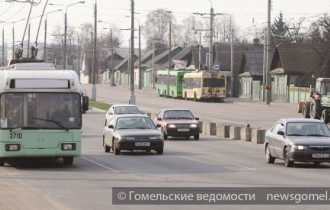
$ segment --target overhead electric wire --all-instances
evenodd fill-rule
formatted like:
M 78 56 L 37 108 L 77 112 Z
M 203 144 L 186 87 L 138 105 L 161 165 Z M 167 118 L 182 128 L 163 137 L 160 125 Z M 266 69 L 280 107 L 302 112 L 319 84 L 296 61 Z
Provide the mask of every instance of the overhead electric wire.
M 7 9 L 5 9 L 5 11 L 1 13 L 0 17 L 1 17 L 14 5 L 12 4 L 11 3 Z
M 24 8 L 27 4 L 25 4 L 18 10 L 20 11 L 18 11 L 12 16 L 6 20 L 5 21 L 5 22 L 9 22 L 7 21 L 10 20 L 20 13 Z

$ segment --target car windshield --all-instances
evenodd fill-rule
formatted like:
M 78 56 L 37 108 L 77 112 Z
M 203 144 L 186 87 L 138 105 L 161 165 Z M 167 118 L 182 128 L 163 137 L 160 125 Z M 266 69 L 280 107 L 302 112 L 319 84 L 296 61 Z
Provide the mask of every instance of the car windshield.
M 121 117 L 117 119 L 116 126 L 115 126 L 117 130 L 124 129 L 156 129 L 155 126 L 152 121 L 149 117 Z
M 287 124 L 286 129 L 287 136 L 325 136 L 329 137 L 330 135 L 330 131 L 326 124 L 317 122 L 292 122 Z
M 114 110 L 114 114 L 120 115 L 121 114 L 140 114 L 140 113 L 139 109 L 135 106 L 117 106 L 119 107 L 115 107 Z
M 169 111 L 165 111 L 164 116 L 163 118 L 166 119 L 194 119 L 193 115 L 192 114 L 189 110 L 167 110 Z

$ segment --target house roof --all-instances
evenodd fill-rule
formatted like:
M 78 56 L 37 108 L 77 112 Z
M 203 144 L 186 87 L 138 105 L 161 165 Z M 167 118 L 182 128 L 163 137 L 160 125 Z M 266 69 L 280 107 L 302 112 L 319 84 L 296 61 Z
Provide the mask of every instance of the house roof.
M 157 56 L 165 51 L 165 49 L 156 49 L 153 51 L 152 49 L 150 50 L 149 50 L 141 56 L 141 63 L 144 64 L 150 61 L 151 60 L 152 60 L 153 53 L 155 51 L 155 56 Z M 138 66 L 138 61 L 136 61 L 134 65 L 137 66 Z
M 219 65 L 220 72 L 221 71 L 230 71 L 231 65 L 231 48 L 230 43 L 215 43 L 213 47 L 214 53 L 214 65 Z M 250 51 L 255 51 L 262 50 L 263 46 L 259 44 L 235 44 L 233 45 L 234 55 L 234 68 L 237 73 L 238 71 L 242 64 L 242 59 L 244 55 L 245 52 Z
M 259 76 L 263 75 L 263 52 L 259 50 L 257 51 L 249 51 L 244 53 L 245 61 L 246 61 L 245 65 L 245 71 L 250 73 L 253 76 Z
M 159 69 L 168 67 L 168 60 L 169 52 L 170 51 L 166 50 L 161 53 L 161 54 L 154 58 L 156 59 L 154 61 L 155 65 L 155 69 Z M 173 47 L 171 50 L 172 59 L 170 60 L 174 60 L 175 54 L 176 56 L 178 52 L 182 51 L 182 48 L 180 47 Z M 152 60 L 150 60 L 150 61 L 144 64 L 146 66 L 152 66 Z
M 186 67 L 193 66 L 195 67 L 193 68 L 198 68 L 199 66 L 199 45 L 190 45 L 185 48 L 175 56 L 171 59 L 174 60 L 181 60 L 186 62 Z M 208 48 L 201 47 L 201 60 L 202 66 L 205 66 L 206 64 L 206 55 L 208 51 Z
M 128 67 L 128 62 L 130 57 L 127 57 L 124 59 L 113 68 L 116 70 L 122 70 L 126 71 Z M 138 58 L 135 54 L 134 57 L 134 63 Z
M 276 66 L 277 62 L 280 62 L 281 66 L 285 72 L 294 73 L 315 73 L 319 75 L 323 75 L 320 71 L 322 68 L 323 63 L 321 53 L 316 51 L 320 48 L 316 46 L 309 43 L 283 43 L 276 46 L 275 51 L 274 58 L 270 69 L 275 69 L 280 66 Z

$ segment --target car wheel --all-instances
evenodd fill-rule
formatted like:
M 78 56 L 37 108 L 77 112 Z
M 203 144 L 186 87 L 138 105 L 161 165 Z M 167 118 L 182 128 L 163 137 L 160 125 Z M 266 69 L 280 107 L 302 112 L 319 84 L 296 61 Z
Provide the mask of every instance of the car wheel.
M 196 103 L 197 99 L 197 95 L 195 91 L 194 93 L 194 100 Z
M 284 155 L 285 167 L 292 167 L 294 165 L 294 161 L 291 161 L 289 158 L 288 152 L 289 152 L 287 148 L 285 148 Z
M 310 102 L 308 101 L 304 103 L 306 104 L 305 105 L 302 111 L 302 114 L 304 118 L 310 118 Z
M 321 119 L 320 120 L 324 122 L 326 124 L 328 124 L 329 120 L 329 113 L 327 109 L 324 109 L 321 114 Z
M 199 134 L 195 134 L 194 137 L 195 140 L 199 140 Z
M 120 155 L 120 150 L 115 146 L 117 145 L 113 144 L 114 152 L 115 155 Z
M 267 162 L 268 163 L 274 163 L 275 162 L 275 158 L 271 155 L 271 153 L 269 149 L 269 148 L 268 144 L 265 150 L 265 154 Z
M 156 150 L 157 154 L 163 154 L 163 148 L 161 149 Z
M 165 133 L 166 132 L 163 132 L 163 137 L 165 141 L 166 139 L 167 141 L 168 137 Z
M 106 153 L 110 152 L 110 147 L 107 145 L 106 144 L 104 139 L 104 135 L 103 137 L 103 144 L 104 150 Z
M 72 165 L 73 163 L 73 159 L 75 158 L 71 157 L 63 157 L 63 164 L 66 165 Z
M 0 158 L 0 166 L 4 166 L 5 162 L 5 159 L 4 158 Z
M 112 147 L 110 147 L 110 153 L 111 151 L 114 152 L 114 139 L 112 139 Z

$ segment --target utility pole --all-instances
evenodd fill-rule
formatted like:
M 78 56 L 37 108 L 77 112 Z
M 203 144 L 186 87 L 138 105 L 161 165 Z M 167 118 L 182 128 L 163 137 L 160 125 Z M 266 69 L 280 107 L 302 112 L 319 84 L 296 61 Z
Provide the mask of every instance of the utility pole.
M 263 79 L 262 83 L 263 91 L 263 101 L 265 101 L 265 94 L 266 80 L 266 76 L 267 66 L 266 68 L 267 64 L 266 65 L 267 61 L 267 38 L 268 40 L 267 34 L 267 30 L 264 30 L 264 34 L 265 40 L 264 44 L 263 59 Z
M 152 52 L 153 50 L 152 57 L 152 86 L 154 90 L 155 88 L 155 40 L 153 40 L 152 47 Z
M 210 35 L 209 52 L 209 70 L 211 70 L 213 65 L 213 48 L 212 50 L 213 46 L 213 25 L 214 11 L 213 6 L 211 6 L 210 13 Z
M 109 85 L 114 86 L 116 86 L 114 79 L 114 49 L 113 42 L 113 38 L 112 27 L 110 30 L 110 34 L 111 48 L 111 52 L 112 56 L 111 57 L 111 73 L 112 75 L 111 80 L 111 84 Z
M 131 41 L 130 39 L 131 47 L 130 45 L 131 50 L 130 55 L 131 59 L 130 66 L 130 91 L 129 100 L 129 104 L 136 104 L 136 101 L 134 93 L 134 0 L 131 0 Z
M 266 104 L 269 105 L 270 103 L 270 90 L 271 86 L 270 82 L 270 57 L 271 53 L 270 44 L 270 31 L 271 13 L 271 0 L 268 0 L 268 12 L 267 29 L 267 53 L 266 60 L 267 58 L 266 67 L 266 88 Z
M 213 44 L 213 39 L 214 33 L 213 24 L 213 20 L 216 15 L 223 15 L 223 13 L 214 13 L 213 5 L 211 0 L 209 0 L 211 4 L 211 6 L 210 13 L 201 13 L 197 12 L 192 14 L 194 14 L 203 16 L 204 15 L 210 15 L 210 27 L 209 32 L 210 30 L 209 43 L 209 54 L 208 67 L 211 71 L 213 64 L 213 48 L 212 50 Z
M 92 90 L 91 99 L 96 101 L 96 81 L 97 71 L 96 67 L 97 55 L 96 56 L 97 50 L 96 48 L 97 44 L 97 1 L 95 0 L 94 9 L 94 33 L 93 50 L 93 59 L 92 76 Z
M 4 59 L 5 50 L 4 35 L 4 27 L 2 30 L 2 47 L 3 45 L 2 50 L 2 65 L 5 66 L 5 57 Z
M 46 16 L 44 26 L 44 49 L 43 56 L 43 60 L 46 61 L 46 49 L 47 35 L 47 13 Z
M 67 43 L 67 9 L 66 9 L 64 17 L 64 25 L 65 23 L 64 28 L 64 46 L 63 51 L 62 66 L 63 70 L 67 69 L 66 68 L 66 63 L 67 49 L 67 45 L 66 47 Z
M 169 59 L 168 63 L 168 67 L 167 82 L 167 96 L 170 97 L 170 78 L 171 62 L 171 47 L 172 49 L 171 44 L 171 19 L 169 22 L 169 54 L 168 58 L 169 56 L 168 60 Z
M 234 69 L 234 56 L 233 39 L 233 29 L 231 19 L 230 17 L 230 26 L 231 42 L 231 91 L 230 96 L 233 97 L 234 95 L 234 83 L 235 79 L 233 78 L 235 78 Z
M 15 51 L 14 47 L 15 39 L 14 24 L 13 22 L 12 35 L 12 59 L 16 58 L 15 57 Z
M 29 23 L 28 28 L 28 37 L 27 50 L 27 57 L 29 57 L 29 52 L 30 48 L 29 50 L 30 46 L 30 37 L 31 23 Z
M 141 55 L 142 57 L 141 50 L 141 30 L 140 21 L 139 23 L 139 89 L 142 89 L 142 76 L 141 61 Z

